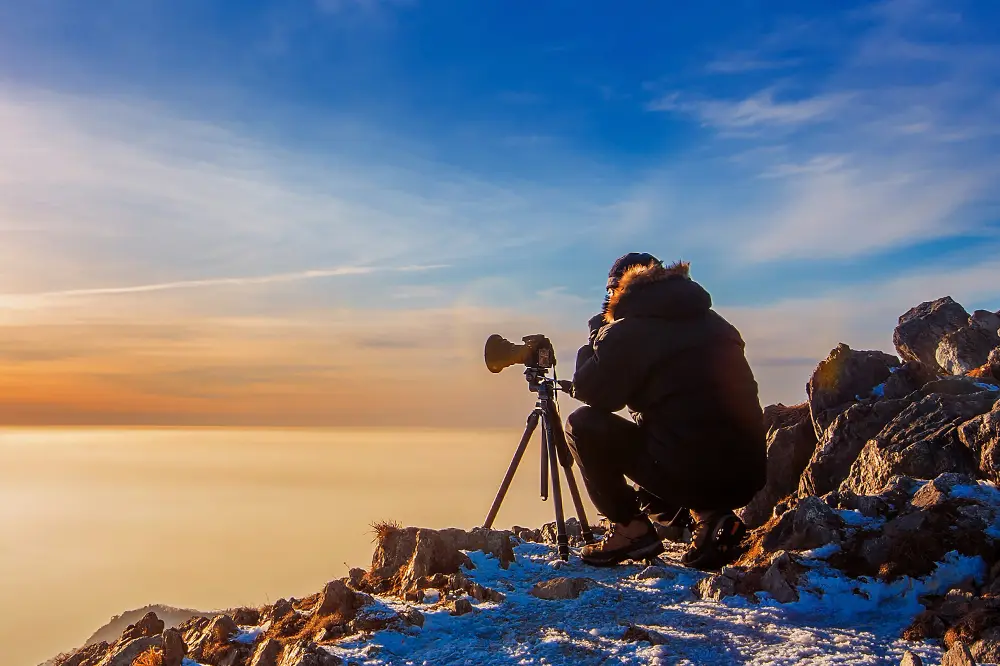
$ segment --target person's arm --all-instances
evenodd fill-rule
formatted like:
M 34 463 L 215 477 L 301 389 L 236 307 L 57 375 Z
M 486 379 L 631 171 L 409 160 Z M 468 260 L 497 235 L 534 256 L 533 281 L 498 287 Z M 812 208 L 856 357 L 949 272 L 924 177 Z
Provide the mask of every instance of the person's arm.
M 593 344 L 582 347 L 577 354 L 577 365 L 573 380 L 573 396 L 592 407 L 613 412 L 623 409 L 641 377 L 640 369 L 636 367 L 636 356 L 634 346 L 629 342 L 626 322 L 617 322 L 600 329 L 593 339 Z

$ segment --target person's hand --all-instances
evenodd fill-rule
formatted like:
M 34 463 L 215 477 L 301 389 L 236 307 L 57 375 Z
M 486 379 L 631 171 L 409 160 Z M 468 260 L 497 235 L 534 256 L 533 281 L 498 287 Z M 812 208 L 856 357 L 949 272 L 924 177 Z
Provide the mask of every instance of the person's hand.
M 605 325 L 605 316 L 603 312 L 599 313 L 600 314 L 595 315 L 588 320 L 589 338 L 589 342 L 592 347 L 599 331 Z

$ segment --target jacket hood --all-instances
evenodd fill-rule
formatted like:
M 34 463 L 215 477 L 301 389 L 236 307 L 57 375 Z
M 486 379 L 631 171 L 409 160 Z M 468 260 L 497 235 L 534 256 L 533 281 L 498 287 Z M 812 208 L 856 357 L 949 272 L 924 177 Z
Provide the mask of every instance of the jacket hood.
M 673 318 L 684 318 L 700 314 L 710 309 L 712 304 L 709 293 L 690 278 L 689 263 L 679 261 L 666 267 L 658 263 L 635 266 L 626 271 L 609 301 L 605 314 L 605 322 L 609 323 L 627 316 Z

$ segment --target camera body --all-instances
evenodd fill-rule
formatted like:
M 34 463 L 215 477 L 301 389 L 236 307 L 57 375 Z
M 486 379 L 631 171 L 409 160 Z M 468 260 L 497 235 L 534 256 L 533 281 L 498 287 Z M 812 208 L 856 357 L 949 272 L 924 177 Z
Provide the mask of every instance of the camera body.
M 487 367 L 492 373 L 497 373 L 514 364 L 522 364 L 530 368 L 545 370 L 552 368 L 556 365 L 556 360 L 554 348 L 550 340 L 542 334 L 529 335 L 522 338 L 523 344 L 516 344 L 509 341 L 497 334 L 489 336 L 486 343 L 484 356 Z

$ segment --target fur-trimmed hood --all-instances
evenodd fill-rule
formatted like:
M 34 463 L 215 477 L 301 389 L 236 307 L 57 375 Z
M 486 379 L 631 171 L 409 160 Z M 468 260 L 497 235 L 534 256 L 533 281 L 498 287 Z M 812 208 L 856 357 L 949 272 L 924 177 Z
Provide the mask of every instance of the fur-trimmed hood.
M 605 314 L 605 322 L 609 323 L 626 316 L 681 318 L 700 313 L 711 308 L 711 298 L 707 291 L 690 279 L 690 266 L 688 262 L 679 261 L 667 266 L 657 263 L 635 266 L 627 270 L 620 280 L 616 289 L 610 297 Z

